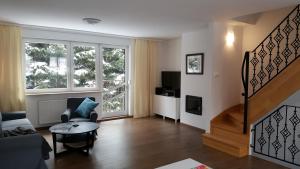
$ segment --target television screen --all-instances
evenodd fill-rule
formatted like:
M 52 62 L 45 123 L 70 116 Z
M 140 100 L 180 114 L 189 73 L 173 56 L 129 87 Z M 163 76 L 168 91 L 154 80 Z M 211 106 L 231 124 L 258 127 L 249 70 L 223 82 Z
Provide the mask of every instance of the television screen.
M 162 86 L 163 88 L 174 89 L 180 89 L 181 77 L 181 72 L 173 71 L 163 71 L 162 74 L 161 79 L 162 77 Z

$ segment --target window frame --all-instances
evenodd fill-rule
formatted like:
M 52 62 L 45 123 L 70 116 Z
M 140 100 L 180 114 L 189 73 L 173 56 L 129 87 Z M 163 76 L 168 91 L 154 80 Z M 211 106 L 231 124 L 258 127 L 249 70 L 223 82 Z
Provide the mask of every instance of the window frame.
M 23 64 L 22 62 L 23 68 L 23 75 L 24 81 L 25 93 L 33 94 L 40 93 L 52 93 L 65 92 L 70 91 L 70 82 L 69 84 L 70 78 L 70 68 L 69 70 L 70 64 L 70 42 L 66 41 L 57 40 L 39 39 L 38 39 L 27 38 L 22 40 L 22 46 Z M 67 77 L 67 87 L 65 88 L 54 88 L 36 89 L 27 89 L 26 86 L 26 64 L 25 47 L 25 43 L 41 43 L 56 44 L 54 43 L 66 45 L 67 53 L 66 57 L 67 61 L 67 73 L 66 71 Z

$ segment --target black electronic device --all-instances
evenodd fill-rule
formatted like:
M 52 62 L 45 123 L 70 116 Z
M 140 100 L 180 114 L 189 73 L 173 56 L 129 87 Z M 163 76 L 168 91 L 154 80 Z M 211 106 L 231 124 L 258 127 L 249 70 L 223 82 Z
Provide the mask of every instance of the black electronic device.
M 180 98 L 180 94 L 181 76 L 181 72 L 177 71 L 162 71 L 161 76 L 162 83 L 162 87 L 156 87 L 155 89 L 155 93 L 156 95 L 160 95 L 172 97 Z
M 161 76 L 162 84 L 162 88 L 171 89 L 171 90 L 180 89 L 181 81 L 181 72 L 177 71 L 162 71 Z

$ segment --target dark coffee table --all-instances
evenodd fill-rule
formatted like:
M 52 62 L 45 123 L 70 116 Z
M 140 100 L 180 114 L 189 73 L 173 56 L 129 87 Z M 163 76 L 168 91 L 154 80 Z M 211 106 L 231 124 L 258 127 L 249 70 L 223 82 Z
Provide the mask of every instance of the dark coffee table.
M 63 123 L 57 124 L 53 126 L 49 129 L 52 134 L 53 139 L 53 143 L 54 155 L 56 158 L 59 153 L 57 153 L 57 142 L 63 143 L 63 145 L 70 149 L 77 149 L 86 150 L 86 153 L 88 156 L 89 152 L 89 147 L 93 147 L 96 131 L 99 127 L 100 126 L 96 123 L 92 122 L 70 122 L 66 123 Z M 73 144 L 74 145 L 76 144 L 77 146 L 69 146 Z

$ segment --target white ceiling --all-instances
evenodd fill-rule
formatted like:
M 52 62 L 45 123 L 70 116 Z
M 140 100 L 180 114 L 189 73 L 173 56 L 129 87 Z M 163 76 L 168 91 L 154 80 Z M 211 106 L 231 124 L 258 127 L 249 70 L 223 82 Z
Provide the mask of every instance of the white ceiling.
M 89 31 L 127 36 L 138 37 L 167 38 L 179 36 L 183 32 L 196 30 L 205 25 L 210 21 L 228 19 L 248 14 L 289 6 L 296 5 L 298 0 L 0 0 L 0 20 L 5 21 L 28 25 L 62 28 Z M 95 17 L 104 21 L 97 25 L 88 25 L 81 20 L 85 17 Z

